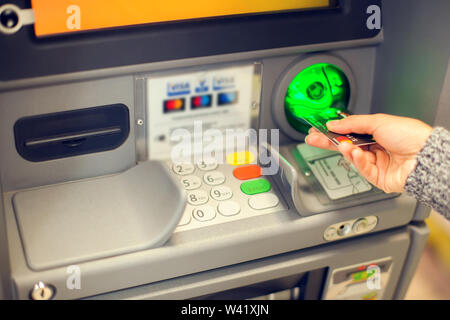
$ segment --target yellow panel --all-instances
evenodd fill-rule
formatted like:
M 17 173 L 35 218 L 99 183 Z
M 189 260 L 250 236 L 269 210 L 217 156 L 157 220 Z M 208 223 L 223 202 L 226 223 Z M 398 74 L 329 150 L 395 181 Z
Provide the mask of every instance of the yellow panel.
M 431 215 L 426 221 L 430 229 L 429 244 L 433 247 L 436 254 L 443 262 L 450 272 L 450 225 L 444 217 L 437 213 L 432 211 Z
M 150 23 L 233 15 L 281 11 L 323 7 L 329 6 L 329 0 L 232 0 L 222 1 L 200 0 L 174 0 L 168 1 L 156 0 L 37 0 L 31 0 L 35 18 L 35 34 L 40 36 L 70 32 Z

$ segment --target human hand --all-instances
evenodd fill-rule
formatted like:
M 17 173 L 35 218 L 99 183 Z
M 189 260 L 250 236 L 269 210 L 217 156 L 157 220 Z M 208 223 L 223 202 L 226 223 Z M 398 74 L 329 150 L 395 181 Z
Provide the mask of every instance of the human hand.
M 360 147 L 355 146 L 350 143 L 342 143 L 337 147 L 321 133 L 313 127 L 305 140 L 308 145 L 321 148 L 340 151 L 347 160 L 351 162 L 363 177 L 378 188 L 388 193 L 395 192 L 402 192 L 409 174 L 414 170 L 417 164 L 416 156 L 421 150 L 432 131 L 432 127 L 420 121 L 415 119 L 384 114 L 376 114 L 372 115 L 353 115 L 341 120 L 327 122 L 328 130 L 341 134 L 355 133 L 372 135 L 377 144 Z

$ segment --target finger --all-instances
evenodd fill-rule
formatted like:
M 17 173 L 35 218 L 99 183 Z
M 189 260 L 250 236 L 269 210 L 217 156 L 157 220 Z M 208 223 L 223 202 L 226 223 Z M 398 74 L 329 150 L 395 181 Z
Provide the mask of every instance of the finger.
M 373 153 L 366 151 L 366 152 L 358 148 L 357 148 L 352 151 L 353 163 L 355 167 L 362 176 L 372 184 L 376 185 L 378 180 L 378 169 L 376 165 L 376 161 L 375 156 Z
M 319 133 L 320 131 L 313 127 L 311 127 L 308 132 L 309 134 L 314 133 Z
M 308 135 L 305 139 L 305 141 L 308 145 L 319 148 L 324 149 L 337 151 L 337 149 L 335 145 L 325 136 L 321 133 L 316 133 L 316 132 Z
M 388 152 L 381 146 L 377 144 L 374 144 L 370 146 L 370 150 L 375 156 L 377 168 L 378 167 L 383 169 L 379 172 L 381 173 L 385 171 L 384 169 L 388 167 L 390 160 L 390 156 Z
M 388 169 L 391 160 L 390 157 L 389 153 L 387 152 L 382 148 L 378 146 L 377 146 L 373 148 L 376 156 L 376 165 L 379 171 L 378 172 L 378 181 L 386 181 Z M 387 185 L 381 186 L 383 187 L 378 186 L 378 187 L 387 193 L 392 192 L 392 190 L 386 189 Z
M 376 114 L 372 115 L 353 115 L 348 117 L 341 120 L 330 121 L 326 124 L 328 129 L 334 132 L 342 134 L 354 133 L 363 134 L 369 134 L 373 135 L 377 128 L 381 126 L 385 120 L 385 116 L 381 114 Z
M 370 145 L 365 145 L 363 146 L 358 146 L 364 153 L 367 159 L 367 161 L 371 161 L 369 162 L 374 163 L 376 162 L 376 158 L 375 151 L 370 148 Z
M 361 148 L 363 151 L 365 155 L 367 161 L 373 164 L 376 164 L 376 156 L 375 152 L 371 151 L 370 148 L 366 149 Z
M 364 151 L 370 151 L 369 145 L 362 145 L 364 146 L 358 146 Z
M 382 146 L 377 143 L 376 144 L 372 144 L 368 146 L 368 151 L 370 151 L 376 154 L 377 151 L 387 152 L 386 151 Z
M 350 143 L 346 142 L 343 142 L 339 144 L 338 149 L 341 152 L 345 159 L 353 163 L 352 152 L 357 147 Z

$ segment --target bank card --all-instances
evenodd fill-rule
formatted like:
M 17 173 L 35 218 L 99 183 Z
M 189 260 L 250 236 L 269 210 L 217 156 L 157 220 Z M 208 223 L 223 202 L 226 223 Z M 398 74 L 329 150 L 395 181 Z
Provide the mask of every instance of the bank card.
M 336 133 L 328 130 L 326 123 L 333 120 L 339 120 L 343 119 L 349 115 L 343 112 L 339 112 L 335 117 L 331 118 L 329 116 L 325 118 L 320 116 L 320 114 L 308 115 L 303 117 L 302 119 L 325 135 L 333 144 L 338 145 L 343 142 L 347 142 L 357 146 L 361 146 L 368 145 L 376 143 L 371 135 L 351 133 L 346 135 Z

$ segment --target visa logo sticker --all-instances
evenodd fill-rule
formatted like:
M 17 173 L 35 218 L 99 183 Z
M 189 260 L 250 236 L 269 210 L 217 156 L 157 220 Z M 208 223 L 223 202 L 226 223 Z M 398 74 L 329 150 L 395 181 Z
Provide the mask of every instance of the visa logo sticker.
M 206 78 L 200 78 L 199 80 L 198 78 L 197 84 L 195 88 L 195 92 L 198 93 L 203 93 L 208 91 L 209 90 L 209 86 L 208 79 Z
M 227 76 L 229 77 L 223 76 L 221 77 L 214 77 L 213 80 L 213 89 L 215 90 L 219 90 L 233 88 L 235 85 L 235 80 L 233 76 Z
M 171 82 L 167 83 L 167 95 L 169 96 L 173 96 L 190 94 L 190 83 L 186 81 L 182 82 L 178 82 L 172 83 Z

